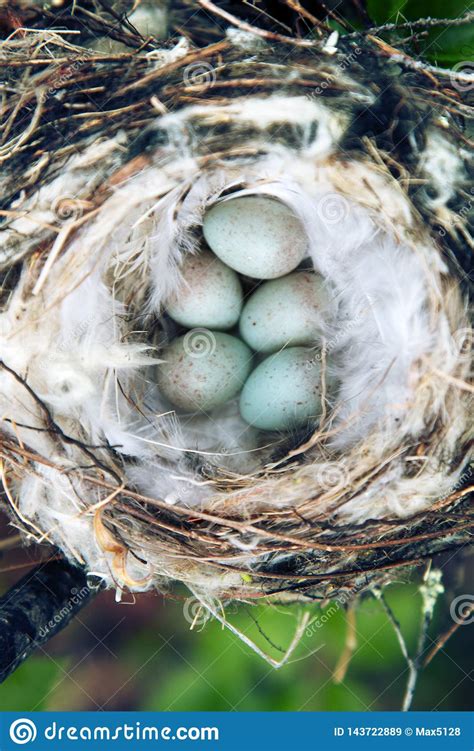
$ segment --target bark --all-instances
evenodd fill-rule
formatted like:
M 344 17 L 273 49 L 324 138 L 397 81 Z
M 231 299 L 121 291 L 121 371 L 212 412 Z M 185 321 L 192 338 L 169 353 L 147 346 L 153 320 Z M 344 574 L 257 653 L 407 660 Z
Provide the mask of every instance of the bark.
M 85 571 L 72 565 L 63 559 L 46 562 L 31 571 L 8 591 L 0 600 L 0 684 L 36 649 L 44 644 L 67 625 L 76 614 L 95 597 L 101 587 L 91 585 L 86 576 Z

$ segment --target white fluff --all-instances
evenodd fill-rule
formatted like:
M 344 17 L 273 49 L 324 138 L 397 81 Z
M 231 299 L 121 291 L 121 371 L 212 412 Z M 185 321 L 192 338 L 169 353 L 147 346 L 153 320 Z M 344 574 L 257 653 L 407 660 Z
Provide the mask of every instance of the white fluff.
M 453 196 L 462 174 L 461 166 L 462 166 L 458 151 L 453 144 L 446 139 L 442 133 L 432 127 L 427 133 L 425 148 L 421 156 L 421 164 L 424 174 L 433 184 L 438 194 L 430 199 L 431 207 L 435 210 L 445 206 Z
M 286 202 L 300 216 L 308 234 L 311 260 L 325 279 L 335 303 L 325 326 L 325 344 L 328 366 L 340 385 L 329 397 L 335 412 L 331 450 L 348 452 L 371 434 L 371 450 L 376 457 L 423 432 L 425 411 L 418 388 L 433 366 L 449 375 L 456 370 L 459 358 L 453 344 L 449 313 L 441 291 L 444 269 L 428 237 L 413 239 L 411 208 L 397 184 L 361 163 L 330 160 L 345 126 L 343 115 L 335 117 L 319 103 L 302 97 L 275 97 L 271 100 L 241 99 L 216 109 L 197 105 L 160 119 L 160 127 L 169 129 L 170 141 L 155 163 L 120 186 L 53 263 L 36 298 L 28 295 L 26 274 L 0 320 L 0 346 L 5 364 L 25 377 L 64 431 L 92 445 L 111 446 L 122 456 L 126 475 L 140 492 L 171 504 L 204 504 L 216 495 L 205 479 L 197 479 L 190 457 L 209 467 L 246 476 L 271 456 L 267 448 L 259 448 L 257 433 L 242 422 L 234 403 L 206 417 L 180 422 L 169 412 L 153 381 L 151 367 L 159 355 L 158 346 L 139 337 L 160 314 L 163 300 L 180 285 L 179 265 L 184 253 L 197 252 L 203 212 L 227 188 L 245 194 L 262 192 Z M 27 476 L 19 490 L 21 512 L 51 534 L 51 539 L 67 549 L 72 540 L 89 569 L 99 572 L 110 582 L 110 555 L 97 545 L 88 511 L 104 494 L 37 461 L 35 476 Z M 275 144 L 250 164 L 235 160 L 203 174 L 187 127 L 196 120 L 209 126 L 231 118 L 236 123 L 264 128 L 275 122 L 293 123 L 306 129 L 299 151 Z M 369 493 L 359 495 L 338 513 L 357 521 L 387 514 L 406 515 L 429 505 L 437 489 L 444 493 L 451 479 L 443 478 L 436 463 L 426 474 L 426 493 L 403 476 L 403 463 L 394 461 L 390 486 L 373 483 Z M 7 429 L 41 456 L 53 457 L 63 469 L 88 463 L 80 449 L 72 445 L 62 454 L 49 434 L 35 431 L 45 414 L 24 387 L 4 370 L 0 372 L 0 411 L 11 422 Z M 260 500 L 283 505 L 296 502 L 298 489 L 281 488 L 278 478 L 269 480 Z M 445 153 L 440 167 L 427 152 L 426 168 L 453 173 L 452 155 Z M 429 409 L 443 410 L 446 384 L 442 383 Z M 312 472 L 315 492 L 321 483 L 321 468 L 316 464 L 301 471 Z M 130 577 L 147 577 L 140 563 L 128 561 Z M 454 442 L 465 426 L 457 413 L 450 440 Z

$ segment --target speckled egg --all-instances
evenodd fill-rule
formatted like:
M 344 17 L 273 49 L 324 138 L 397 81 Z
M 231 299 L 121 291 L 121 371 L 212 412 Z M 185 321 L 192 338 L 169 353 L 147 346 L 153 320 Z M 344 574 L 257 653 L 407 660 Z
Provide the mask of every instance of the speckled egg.
M 269 356 L 251 373 L 245 384 L 240 397 L 240 412 L 246 422 L 262 430 L 285 430 L 303 425 L 320 414 L 321 410 L 320 389 L 320 367 L 316 360 L 314 351 L 300 347 L 292 347 Z
M 253 293 L 245 305 L 240 320 L 240 335 L 249 346 L 259 352 L 274 352 L 285 346 L 306 345 L 314 344 L 321 334 L 321 312 L 328 308 L 329 300 L 322 278 L 314 272 L 295 272 L 284 277 L 266 282 Z
M 176 293 L 166 301 L 165 308 L 168 313 L 175 321 L 189 328 L 200 327 L 207 327 L 213 329 L 228 329 L 235 325 L 239 317 L 243 301 L 242 290 L 239 278 L 235 271 L 225 265 L 211 251 L 204 251 L 194 256 L 188 254 L 181 267 L 182 283 Z
M 203 225 L 203 233 L 207 243 L 214 252 L 224 263 L 242 274 L 259 279 L 273 279 L 284 275 L 294 270 L 299 264 L 307 253 L 308 245 L 307 237 L 302 224 L 287 205 L 266 196 L 255 195 L 235 198 L 219 202 L 210 208 L 205 215 Z
M 174 406 L 188 412 L 206 411 L 223 404 L 238 394 L 252 367 L 252 353 L 245 343 L 234 337 L 224 333 L 202 329 L 193 329 L 170 343 L 159 356 L 164 360 L 157 367 L 157 382 L 161 392 Z

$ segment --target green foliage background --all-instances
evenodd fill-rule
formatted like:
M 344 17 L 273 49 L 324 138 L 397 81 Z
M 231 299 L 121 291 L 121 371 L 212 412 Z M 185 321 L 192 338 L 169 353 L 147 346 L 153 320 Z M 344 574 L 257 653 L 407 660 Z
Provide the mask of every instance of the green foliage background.
M 474 4 L 468 0 L 367 0 L 366 6 L 369 14 L 376 24 L 395 23 L 403 23 L 407 21 L 413 21 L 423 18 L 459 18 L 474 9 Z M 425 57 L 431 62 L 444 67 L 451 67 L 461 62 L 474 60 L 474 29 L 472 25 L 451 28 L 436 28 L 430 31 L 427 36 L 415 44 L 415 51 L 421 57 Z M 405 31 L 399 38 L 410 36 L 411 31 Z
M 333 680 L 333 673 L 345 643 L 346 617 L 344 610 L 330 603 L 326 608 L 313 607 L 314 625 L 306 631 L 290 662 L 279 670 L 275 670 L 217 622 L 211 621 L 192 630 L 183 612 L 184 601 L 163 600 L 155 595 L 143 596 L 134 607 L 114 602 L 112 593 L 105 593 L 76 621 L 25 664 L 0 687 L 0 709 L 19 711 L 44 710 L 155 710 L 188 711 L 197 710 L 274 711 L 395 710 L 400 708 L 408 674 L 394 631 L 379 601 L 371 597 L 365 599 L 358 609 L 356 622 L 357 646 L 343 682 L 337 685 Z M 468 710 L 472 678 L 469 674 L 470 627 L 464 626 L 421 675 L 414 705 L 415 710 Z M 248 605 L 229 610 L 228 619 L 272 656 L 278 657 L 292 639 L 300 607 L 269 607 Z M 420 614 L 420 598 L 416 584 L 404 583 L 388 588 L 387 599 L 400 622 L 409 650 L 414 653 Z M 448 600 L 440 598 L 426 647 L 425 656 L 433 646 L 436 635 L 450 625 Z
M 357 612 L 357 646 L 343 684 L 336 685 L 331 678 L 345 641 L 346 617 L 343 609 L 313 607 L 316 620 L 311 633 L 305 634 L 291 662 L 277 672 L 215 621 L 192 631 L 183 615 L 183 602 L 162 599 L 156 595 L 143 596 L 135 606 L 117 605 L 109 593 L 100 597 L 79 619 L 49 644 L 46 650 L 29 659 L 0 689 L 0 709 L 20 711 L 56 709 L 228 710 L 399 710 L 407 677 L 407 668 L 393 630 L 379 602 L 371 598 L 364 600 Z M 421 676 L 414 709 L 467 709 L 472 679 L 468 662 L 472 655 L 469 628 L 464 626 Z M 285 646 L 291 641 L 299 609 L 243 605 L 228 616 L 233 623 L 277 658 L 282 653 L 267 642 Z M 459 17 L 474 7 L 466 0 L 367 0 L 367 10 L 375 23 L 400 22 L 427 17 Z M 474 58 L 474 37 L 472 25 L 451 29 L 437 28 L 417 42 L 411 53 L 443 66 L 452 66 Z M 419 597 L 416 585 L 406 583 L 391 587 L 387 596 L 401 624 L 409 649 L 414 650 L 419 620 Z M 427 647 L 428 651 L 438 630 L 449 627 L 449 600 L 440 599 Z M 350 8 L 347 4 L 347 19 L 356 27 Z M 0 576 L 2 591 L 12 582 Z M 394 45 L 398 35 L 388 37 Z M 399 40 L 411 32 L 399 33 Z

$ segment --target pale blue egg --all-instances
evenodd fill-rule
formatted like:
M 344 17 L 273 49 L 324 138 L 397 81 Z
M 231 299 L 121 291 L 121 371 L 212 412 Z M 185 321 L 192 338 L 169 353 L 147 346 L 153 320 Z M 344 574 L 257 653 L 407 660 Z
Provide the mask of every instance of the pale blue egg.
M 243 301 L 242 290 L 239 278 L 235 271 L 225 265 L 212 253 L 208 251 L 203 251 L 196 255 L 188 255 L 181 266 L 182 282 L 176 292 L 165 302 L 165 309 L 172 318 L 179 323 L 189 328 L 202 327 L 213 329 L 228 329 L 234 326 L 239 318 Z
M 186 412 L 206 411 L 224 404 L 238 394 L 252 368 L 252 353 L 245 343 L 234 337 L 224 333 L 205 329 L 193 329 L 170 343 L 159 355 L 164 360 L 156 368 L 158 386 L 162 394 L 175 406 Z
M 287 274 L 296 268 L 308 252 L 308 240 L 302 224 L 287 205 L 268 196 L 254 195 L 221 201 L 210 208 L 205 215 L 203 223 L 203 234 L 209 246 L 224 263 L 242 274 L 259 279 L 273 279 Z
M 317 417 L 321 411 L 320 369 L 316 354 L 313 350 L 301 347 L 292 347 L 271 355 L 258 365 L 248 378 L 243 388 L 240 399 L 240 411 L 244 421 L 262 430 L 284 430 L 303 425 Z
M 249 346 L 259 352 L 274 352 L 286 346 L 305 345 L 315 344 L 321 335 L 322 313 L 329 307 L 329 297 L 321 277 L 315 273 L 298 271 L 284 277 L 266 282 L 253 293 L 245 305 L 239 323 L 240 335 Z

